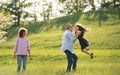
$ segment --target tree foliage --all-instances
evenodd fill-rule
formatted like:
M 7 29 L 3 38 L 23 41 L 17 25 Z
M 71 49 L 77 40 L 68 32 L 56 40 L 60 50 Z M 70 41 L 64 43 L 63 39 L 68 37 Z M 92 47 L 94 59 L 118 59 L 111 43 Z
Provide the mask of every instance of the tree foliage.
M 64 9 L 66 14 L 71 14 L 75 12 L 83 12 L 86 7 L 91 6 L 92 6 L 93 11 L 95 9 L 94 0 L 58 0 L 63 3 L 64 3 L 64 7 L 65 5 Z
M 4 41 L 5 37 L 5 33 L 6 34 L 8 33 L 3 30 L 9 25 L 11 25 L 11 20 L 12 20 L 9 16 L 9 14 L 4 14 L 2 9 L 1 11 L 0 9 L 0 19 L 1 17 L 0 22 L 0 42 Z
M 8 3 L 4 3 L 3 5 L 3 9 L 5 9 L 5 12 L 10 12 L 10 13 L 13 18 L 14 25 L 20 25 L 21 20 L 22 16 L 24 16 L 24 18 L 26 14 L 22 15 L 24 14 L 22 13 L 26 13 L 28 12 L 24 12 L 23 9 L 24 8 L 31 5 L 31 3 L 29 3 L 25 4 L 25 0 L 10 0 L 12 1 Z
M 120 8 L 120 0 L 115 0 L 111 1 L 105 0 L 103 1 L 105 2 L 101 3 L 101 7 L 104 8 L 108 8 L 112 7 L 116 8 Z

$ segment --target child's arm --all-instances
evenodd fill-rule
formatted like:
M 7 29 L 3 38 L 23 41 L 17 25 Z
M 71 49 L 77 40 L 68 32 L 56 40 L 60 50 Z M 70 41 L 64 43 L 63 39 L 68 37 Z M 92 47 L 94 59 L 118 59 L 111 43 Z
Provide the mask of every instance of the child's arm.
M 14 52 L 14 57 L 13 57 L 15 60 L 16 56 L 16 52 Z
M 28 52 L 30 60 L 32 60 L 32 57 L 29 49 Z
M 30 45 L 28 39 L 27 40 L 27 44 L 28 52 L 30 60 L 32 60 L 32 58 L 30 50 Z
M 13 58 L 15 59 L 17 54 L 18 44 L 18 39 L 16 39 L 14 50 L 14 54 Z

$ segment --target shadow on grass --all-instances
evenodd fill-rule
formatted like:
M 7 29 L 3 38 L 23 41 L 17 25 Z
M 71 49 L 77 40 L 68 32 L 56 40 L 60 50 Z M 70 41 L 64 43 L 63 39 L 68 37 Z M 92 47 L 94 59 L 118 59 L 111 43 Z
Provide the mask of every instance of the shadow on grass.
M 77 75 L 75 73 L 77 72 L 75 71 L 67 72 L 63 70 L 65 69 L 63 69 L 58 71 L 54 74 L 57 75 Z
M 61 31 L 65 30 L 65 25 L 66 23 L 70 23 L 74 24 L 79 20 L 80 20 L 82 13 L 78 12 L 76 13 L 75 13 L 72 15 L 62 17 L 51 20 L 44 21 L 40 22 L 33 23 L 25 25 L 17 26 L 12 26 L 8 29 L 6 31 L 8 32 L 7 37 L 9 39 L 14 38 L 12 37 L 17 36 L 18 29 L 21 27 L 24 27 L 28 29 L 28 31 L 29 35 L 38 33 L 42 32 L 46 32 L 58 30 L 63 30 Z M 114 8 L 111 8 L 107 9 L 102 9 L 88 12 L 84 14 L 86 16 L 83 18 L 84 22 L 91 24 L 89 23 L 95 23 L 95 21 L 97 22 L 98 20 L 98 25 L 101 26 L 102 26 L 102 22 L 104 22 L 108 20 L 110 16 L 111 17 L 113 18 L 113 19 L 117 17 L 118 20 L 120 16 L 120 12 L 119 11 L 120 9 L 116 8 L 112 9 Z M 117 23 L 112 23 L 111 25 L 117 25 L 118 21 Z
M 87 21 L 85 22 L 93 22 L 91 21 L 95 22 L 93 21 L 98 21 L 98 25 L 101 26 L 102 26 L 102 22 L 104 22 L 108 20 L 110 16 L 111 17 L 114 18 L 112 19 L 116 18 L 116 15 L 119 20 L 120 18 L 120 11 L 119 13 L 120 9 L 120 8 L 113 8 L 103 9 L 104 8 L 101 9 L 92 11 L 85 13 L 86 17 L 83 19 Z
M 55 75 L 66 75 L 66 72 L 64 70 L 60 70 L 56 72 Z
M 69 16 L 65 16 L 60 18 L 58 18 L 51 20 L 38 22 L 26 25 L 16 26 L 12 26 L 8 29 L 6 31 L 8 32 L 7 37 L 9 39 L 10 39 L 16 35 L 17 36 L 18 29 L 22 27 L 24 27 L 28 29 L 29 34 L 33 34 L 40 33 L 42 31 L 46 32 L 51 31 L 52 31 L 55 26 L 56 30 L 58 29 L 56 28 L 63 30 L 64 30 L 64 27 L 66 23 L 69 23 L 74 24 L 80 19 L 81 13 L 79 12 L 80 13 L 76 13 L 74 14 Z

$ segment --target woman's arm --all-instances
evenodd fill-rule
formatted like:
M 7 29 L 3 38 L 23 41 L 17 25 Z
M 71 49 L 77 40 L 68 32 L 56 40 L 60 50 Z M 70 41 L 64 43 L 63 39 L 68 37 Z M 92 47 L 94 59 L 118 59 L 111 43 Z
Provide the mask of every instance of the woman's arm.
M 79 37 L 79 36 L 81 33 L 81 31 L 77 31 L 75 35 L 77 36 L 75 37 Z

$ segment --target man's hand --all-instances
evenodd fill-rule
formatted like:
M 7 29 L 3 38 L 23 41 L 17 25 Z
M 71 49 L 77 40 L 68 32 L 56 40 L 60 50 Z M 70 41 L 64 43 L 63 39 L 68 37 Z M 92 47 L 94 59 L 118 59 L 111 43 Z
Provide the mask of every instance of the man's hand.
M 76 36 L 75 32 L 72 32 L 72 35 L 75 36 Z

